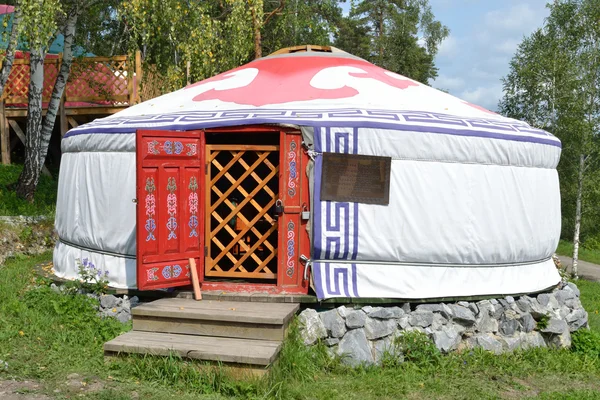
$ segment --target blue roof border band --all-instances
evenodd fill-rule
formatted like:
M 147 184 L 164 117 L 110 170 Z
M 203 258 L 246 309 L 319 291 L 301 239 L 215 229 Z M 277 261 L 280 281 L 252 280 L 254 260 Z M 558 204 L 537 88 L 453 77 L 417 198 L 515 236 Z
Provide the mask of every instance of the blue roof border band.
M 291 124 L 299 126 L 373 128 L 433 133 L 471 137 L 475 137 L 533 143 L 553 146 L 561 148 L 561 143 L 559 139 L 545 131 L 533 128 L 524 122 L 519 121 L 478 118 L 463 118 L 446 114 L 418 111 L 367 110 L 363 109 L 306 110 L 258 109 L 241 110 L 204 111 L 186 111 L 142 116 L 116 117 L 100 119 L 73 129 L 66 134 L 65 138 L 88 134 L 132 134 L 138 129 L 188 130 L 232 126 L 262 124 Z

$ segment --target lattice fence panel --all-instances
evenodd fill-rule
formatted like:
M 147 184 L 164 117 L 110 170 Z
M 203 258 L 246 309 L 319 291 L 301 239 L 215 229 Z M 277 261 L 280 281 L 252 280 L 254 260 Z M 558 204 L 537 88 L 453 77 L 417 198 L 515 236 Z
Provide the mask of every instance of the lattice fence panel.
M 230 145 L 208 145 L 207 150 L 207 162 L 210 166 L 206 180 L 207 194 L 206 229 L 208 253 L 205 265 L 205 273 L 207 277 L 273 280 L 277 279 L 277 238 L 278 228 L 277 219 L 271 214 L 278 198 L 278 146 L 244 146 L 243 150 Z

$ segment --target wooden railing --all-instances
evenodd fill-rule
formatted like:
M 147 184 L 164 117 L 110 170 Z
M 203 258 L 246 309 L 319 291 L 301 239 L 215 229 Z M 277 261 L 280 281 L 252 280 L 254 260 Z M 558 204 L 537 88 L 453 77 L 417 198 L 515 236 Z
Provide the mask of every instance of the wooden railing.
M 116 106 L 120 107 L 132 105 L 139 102 L 139 88 L 142 74 L 140 53 L 136 52 L 134 60 L 125 55 L 109 57 L 81 57 L 74 60 L 64 95 L 64 101 L 67 107 L 90 106 Z M 26 107 L 29 88 L 30 70 L 28 56 L 14 60 L 13 68 L 9 77 L 2 95 L 2 99 L 7 107 Z M 44 84 L 42 97 L 45 104 L 49 101 L 62 60 L 62 55 L 48 55 L 44 62 Z

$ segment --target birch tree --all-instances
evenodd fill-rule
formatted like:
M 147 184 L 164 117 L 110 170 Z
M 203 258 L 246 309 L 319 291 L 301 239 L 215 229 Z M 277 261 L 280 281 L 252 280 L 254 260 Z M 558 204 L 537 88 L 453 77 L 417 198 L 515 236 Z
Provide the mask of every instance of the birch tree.
M 43 109 L 42 108 L 42 98 L 44 78 L 44 58 L 57 30 L 57 16 L 63 12 L 59 0 L 23 0 L 21 5 L 23 14 L 23 31 L 30 48 L 30 77 L 28 97 L 27 118 L 24 167 L 17 183 L 16 191 L 18 196 L 32 202 L 39 179 L 45 155 L 42 158 L 42 139 L 41 134 Z
M 24 0 L 30 2 L 30 6 L 27 10 L 27 19 L 28 29 L 25 36 L 30 44 L 30 77 L 24 166 L 18 182 L 16 190 L 18 195 L 32 202 L 42 168 L 46 159 L 49 145 L 61 101 L 69 76 L 73 60 L 73 49 L 77 23 L 80 16 L 99 0 Z M 42 118 L 42 99 L 44 79 L 44 59 L 48 48 L 59 32 L 64 35 L 63 57 L 57 76 L 54 83 L 45 118 Z
M 582 223 L 591 193 L 597 189 L 590 186 L 598 172 L 597 164 L 600 99 L 600 29 L 597 22 L 600 18 L 600 0 L 562 0 L 549 4 L 550 14 L 544 26 L 523 40 L 511 62 L 509 75 L 504 79 L 504 96 L 500 103 L 500 111 L 509 116 L 526 120 L 534 126 L 551 131 L 559 137 L 563 144 L 563 152 L 559 166 L 563 217 L 563 236 L 568 237 L 570 233 L 574 245 L 572 274 L 576 280 L 578 276 L 578 259 L 582 230 Z

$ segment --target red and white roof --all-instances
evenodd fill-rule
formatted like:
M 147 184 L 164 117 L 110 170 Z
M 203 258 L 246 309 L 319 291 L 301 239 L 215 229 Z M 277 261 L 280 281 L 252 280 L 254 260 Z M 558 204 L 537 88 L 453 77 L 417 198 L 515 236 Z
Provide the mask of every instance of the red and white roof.
M 264 57 L 237 68 L 191 85 L 181 90 L 151 100 L 124 111 L 118 116 L 153 114 L 158 113 L 205 110 L 264 109 L 340 109 L 360 107 L 368 109 L 425 111 L 469 117 L 497 117 L 495 113 L 447 94 L 343 52 L 328 53 L 304 52 Z
M 388 71 L 347 53 L 339 51 L 331 53 L 315 52 L 303 52 L 271 55 L 165 95 L 131 107 L 114 115 L 73 129 L 66 136 L 95 133 L 133 133 L 138 129 L 165 129 L 186 130 L 225 126 L 260 124 L 289 124 L 298 126 L 329 127 L 351 126 L 429 132 L 543 144 L 560 147 L 560 141 L 549 133 L 530 127 L 527 123 L 504 117 L 478 106 L 395 73 Z

